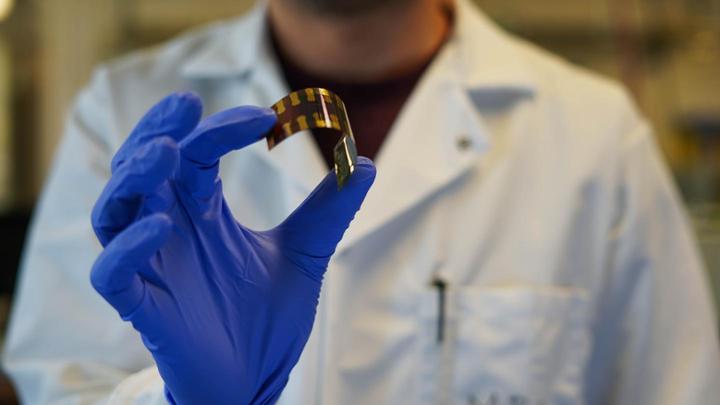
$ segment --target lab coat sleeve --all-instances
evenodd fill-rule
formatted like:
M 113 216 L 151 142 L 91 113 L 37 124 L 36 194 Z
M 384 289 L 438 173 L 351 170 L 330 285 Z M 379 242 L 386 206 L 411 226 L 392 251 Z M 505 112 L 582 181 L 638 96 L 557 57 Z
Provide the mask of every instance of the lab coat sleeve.
M 131 375 L 153 364 L 138 335 L 92 288 L 89 279 L 90 268 L 100 249 L 90 225 L 91 208 L 109 176 L 109 163 L 119 138 L 113 122 L 113 110 L 106 74 L 101 70 L 95 76 L 90 87 L 80 94 L 67 122 L 66 130 L 48 180 L 36 210 L 25 252 L 3 355 L 3 366 L 15 384 L 23 403 L 32 404 L 60 403 L 67 404 L 106 403 L 115 388 L 128 378 L 143 378 Z M 132 387 L 143 388 L 146 392 L 134 392 L 138 398 L 152 396 L 162 399 L 162 384 L 136 384 Z M 127 404 L 129 396 L 126 392 L 122 397 Z
M 606 311 L 606 321 L 598 326 L 601 331 L 596 336 L 601 347 L 607 343 L 601 340 L 610 339 L 615 340 L 615 350 L 600 354 L 614 363 L 609 373 L 608 389 L 598 403 L 625 405 L 716 404 L 720 397 L 720 361 L 716 320 L 705 273 L 691 228 L 680 199 L 647 125 L 641 122 L 627 139 L 617 178 L 617 218 L 610 237 L 610 296 L 600 300 Z M 589 384 L 600 383 L 599 378 Z

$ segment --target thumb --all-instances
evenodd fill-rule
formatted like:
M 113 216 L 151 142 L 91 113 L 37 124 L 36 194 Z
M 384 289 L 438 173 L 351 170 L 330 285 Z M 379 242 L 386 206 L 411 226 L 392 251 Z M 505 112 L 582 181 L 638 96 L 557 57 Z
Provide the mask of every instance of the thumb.
M 329 258 L 334 252 L 336 247 L 362 203 L 375 178 L 376 172 L 375 167 L 371 160 L 364 157 L 358 157 L 354 173 L 348 179 L 343 188 L 339 191 L 334 172 L 329 173 L 300 206 L 275 230 L 283 247 L 298 253 L 317 258 Z

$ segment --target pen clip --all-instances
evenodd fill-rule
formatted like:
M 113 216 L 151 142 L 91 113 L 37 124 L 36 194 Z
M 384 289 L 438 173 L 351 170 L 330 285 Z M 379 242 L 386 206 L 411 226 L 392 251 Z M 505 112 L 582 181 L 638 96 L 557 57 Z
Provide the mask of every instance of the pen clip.
M 445 333 L 446 315 L 446 296 L 447 282 L 441 277 L 436 275 L 431 282 L 431 286 L 437 289 L 438 293 L 438 306 L 437 329 L 437 343 L 440 344 L 443 342 Z

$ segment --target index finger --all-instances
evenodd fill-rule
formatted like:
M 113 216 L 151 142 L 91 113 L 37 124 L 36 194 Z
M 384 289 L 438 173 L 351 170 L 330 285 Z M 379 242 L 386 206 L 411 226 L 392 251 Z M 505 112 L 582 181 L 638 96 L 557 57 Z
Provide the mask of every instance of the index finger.
M 263 138 L 276 122 L 277 117 L 273 109 L 251 106 L 241 106 L 217 113 L 203 120 L 192 133 L 180 143 L 181 156 L 203 168 L 216 164 L 222 156 L 233 150 L 240 149 Z
M 219 159 L 230 151 L 239 149 L 256 142 L 264 137 L 276 122 L 277 118 L 273 109 L 250 106 L 242 106 L 223 111 L 204 119 L 193 132 L 189 135 L 179 144 L 181 159 L 179 182 L 191 195 L 200 200 L 204 200 L 217 193 L 216 183 Z

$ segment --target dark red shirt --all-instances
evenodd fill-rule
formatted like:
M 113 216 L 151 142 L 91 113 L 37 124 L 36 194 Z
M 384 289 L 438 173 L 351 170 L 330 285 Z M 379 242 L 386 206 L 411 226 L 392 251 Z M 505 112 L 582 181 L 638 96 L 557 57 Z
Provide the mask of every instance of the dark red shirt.
M 355 138 L 359 155 L 374 159 L 378 153 L 397 116 L 417 83 L 431 61 L 432 57 L 414 69 L 400 76 L 377 82 L 339 82 L 312 75 L 295 65 L 282 51 L 275 37 L 271 34 L 272 42 L 281 70 L 290 89 L 294 91 L 309 87 L 323 87 L 336 93 L 345 103 Z M 333 149 L 338 140 L 337 134 L 328 129 L 314 129 L 313 136 L 328 166 L 333 167 Z

